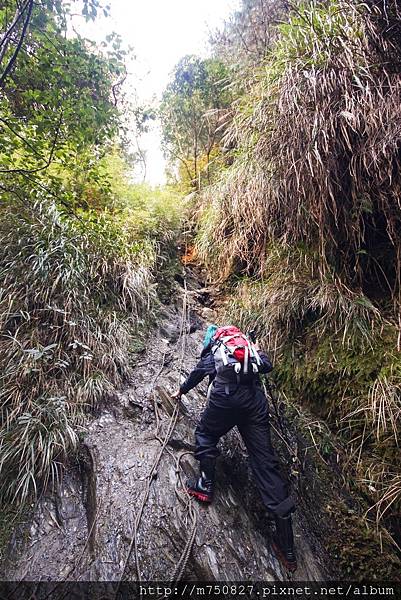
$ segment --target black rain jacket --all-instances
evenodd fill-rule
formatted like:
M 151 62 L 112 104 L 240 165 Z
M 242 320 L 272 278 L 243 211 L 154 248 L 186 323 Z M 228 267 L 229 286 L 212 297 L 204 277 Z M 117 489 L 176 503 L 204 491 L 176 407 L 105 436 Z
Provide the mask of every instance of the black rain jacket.
M 230 381 L 217 375 L 216 373 L 214 357 L 211 352 L 211 344 L 202 351 L 200 360 L 184 382 L 180 387 L 180 393 L 185 394 L 195 387 L 207 376 L 209 376 L 209 383 L 213 383 L 211 393 L 220 395 L 223 394 L 232 394 L 236 392 L 239 387 L 247 387 L 253 389 L 255 386 L 260 387 L 261 384 L 259 374 L 252 374 L 246 376 L 242 376 L 238 382 L 237 376 L 233 373 L 233 379 Z M 272 370 L 272 364 L 266 354 L 258 351 L 262 363 L 259 367 L 259 373 L 264 374 Z

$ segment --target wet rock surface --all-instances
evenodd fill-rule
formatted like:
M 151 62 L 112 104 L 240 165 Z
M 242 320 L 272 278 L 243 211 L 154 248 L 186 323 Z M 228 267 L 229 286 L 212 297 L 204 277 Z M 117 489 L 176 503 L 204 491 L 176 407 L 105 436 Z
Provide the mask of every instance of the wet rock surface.
M 216 501 L 207 508 L 188 498 L 183 488 L 184 481 L 196 473 L 197 464 L 192 455 L 194 427 L 205 404 L 206 386 L 202 385 L 183 398 L 177 421 L 153 474 L 152 466 L 160 454 L 174 414 L 174 404 L 168 396 L 195 364 L 202 342 L 204 322 L 201 314 L 211 315 L 196 302 L 196 294 L 188 293 L 187 302 L 180 300 L 164 309 L 163 321 L 149 340 L 147 351 L 139 356 L 132 380 L 127 388 L 116 393 L 114 401 L 103 407 L 89 424 L 80 452 L 79 466 L 69 468 L 58 489 L 38 501 L 31 524 L 23 526 L 15 532 L 6 564 L 2 564 L 2 580 L 68 580 L 83 581 L 154 580 L 171 581 L 178 577 L 191 580 L 289 580 L 289 575 L 281 567 L 270 548 L 271 528 L 251 475 L 241 439 L 234 429 L 221 443 L 222 455 L 218 463 Z M 306 581 L 321 580 L 332 575 L 326 567 L 324 550 L 307 529 L 307 518 L 298 510 L 294 522 L 299 567 L 292 579 Z M 182 304 L 188 308 L 182 320 Z

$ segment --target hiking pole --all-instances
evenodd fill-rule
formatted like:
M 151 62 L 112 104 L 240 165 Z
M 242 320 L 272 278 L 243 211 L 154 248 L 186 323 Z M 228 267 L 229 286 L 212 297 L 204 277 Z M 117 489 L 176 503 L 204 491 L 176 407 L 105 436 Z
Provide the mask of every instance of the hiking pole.
M 265 377 L 265 384 L 268 391 L 268 393 L 272 401 L 276 415 L 282 434 L 286 437 L 286 435 L 284 429 L 283 421 L 281 412 L 278 405 L 278 401 L 277 397 L 273 391 L 273 388 L 266 374 Z
M 271 398 L 280 431 L 274 427 L 276 434 L 279 436 L 289 452 L 290 456 L 290 460 L 289 464 L 290 470 L 290 478 L 299 485 L 300 475 L 304 472 L 302 463 L 299 457 L 298 445 L 296 442 L 296 447 L 286 431 L 283 420 L 283 409 L 284 405 L 282 401 L 280 409 L 279 402 L 276 394 L 274 391 L 275 383 L 271 384 L 267 374 L 264 374 L 264 378 L 263 383 L 265 390 Z M 256 331 L 254 330 L 248 334 L 249 339 L 254 343 L 256 342 Z
M 298 455 L 298 449 L 294 449 L 293 444 L 285 430 L 282 416 L 283 414 L 283 410 L 279 408 L 278 399 L 274 391 L 273 387 L 275 384 L 271 384 L 267 374 L 264 374 L 264 378 L 262 382 L 265 390 L 271 398 L 278 424 L 278 430 L 273 426 L 278 436 L 279 436 L 286 447 L 290 455 L 290 460 L 289 464 L 290 470 L 290 479 L 297 481 L 299 481 L 300 474 L 304 471 Z M 256 331 L 252 330 L 247 334 L 252 343 L 255 343 L 257 338 Z M 282 402 L 280 406 L 284 406 Z

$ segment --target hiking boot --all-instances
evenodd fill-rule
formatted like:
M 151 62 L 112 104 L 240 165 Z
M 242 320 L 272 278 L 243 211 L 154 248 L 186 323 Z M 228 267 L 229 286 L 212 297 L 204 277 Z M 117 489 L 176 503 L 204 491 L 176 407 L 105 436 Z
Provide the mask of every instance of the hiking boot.
M 275 516 L 276 532 L 273 538 L 272 546 L 277 557 L 286 569 L 291 572 L 295 572 L 297 568 L 297 563 L 294 548 L 294 544 L 291 514 L 285 517 L 281 517 Z
M 202 471 L 200 476 L 197 480 L 189 482 L 186 489 L 189 494 L 194 497 L 198 500 L 205 503 L 211 503 L 213 499 L 214 486 L 212 480 L 206 478 L 206 474 Z
M 200 501 L 205 503 L 209 503 L 213 501 L 214 485 L 215 463 L 215 459 L 207 458 L 203 458 L 200 462 L 200 477 L 195 481 L 188 482 L 187 489 L 188 493 Z

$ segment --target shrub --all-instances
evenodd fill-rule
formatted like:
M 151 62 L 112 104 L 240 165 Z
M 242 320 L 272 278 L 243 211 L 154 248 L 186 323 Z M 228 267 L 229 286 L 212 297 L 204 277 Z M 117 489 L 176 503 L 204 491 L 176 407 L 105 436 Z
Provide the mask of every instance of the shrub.
M 23 500 L 40 485 L 58 478 L 64 460 L 76 445 L 84 413 L 102 399 L 111 395 L 129 372 L 127 361 L 132 332 L 143 327 L 155 309 L 156 289 L 154 275 L 163 247 L 174 234 L 166 222 L 166 209 L 162 207 L 162 199 L 147 202 L 139 216 L 135 212 L 135 207 L 115 214 L 105 211 L 80 211 L 75 217 L 60 210 L 54 201 L 38 196 L 34 202 L 14 200 L 1 208 L 0 305 L 1 340 L 0 347 L 1 390 L 0 470 L 2 483 L 0 493 L 6 500 Z

